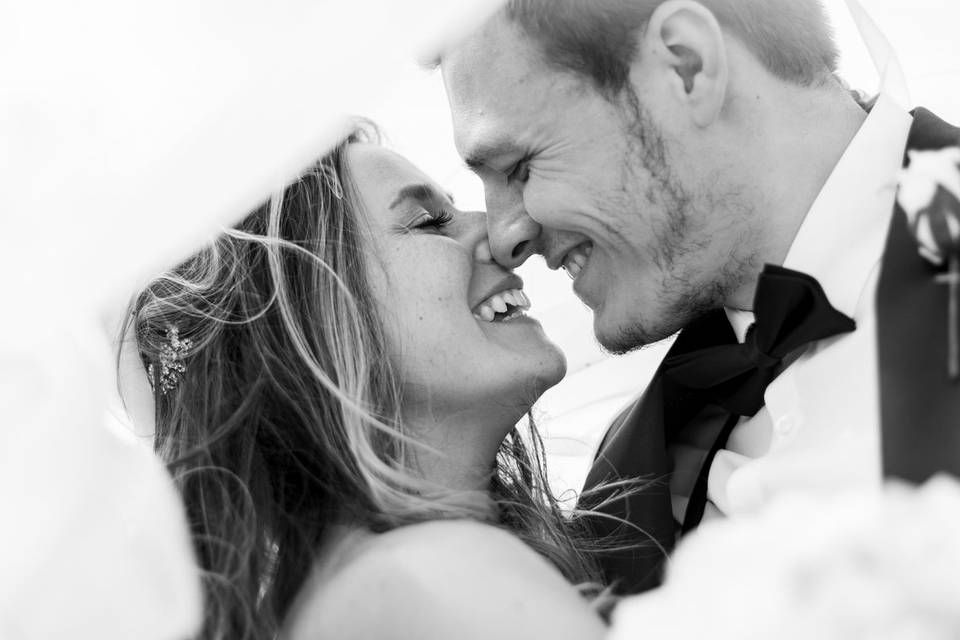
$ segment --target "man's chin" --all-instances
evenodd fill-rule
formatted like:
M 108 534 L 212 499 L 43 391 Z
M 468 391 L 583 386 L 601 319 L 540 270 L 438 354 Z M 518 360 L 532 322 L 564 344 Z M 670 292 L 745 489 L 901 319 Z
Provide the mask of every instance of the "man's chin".
M 613 355 L 624 355 L 658 340 L 650 337 L 646 332 L 628 328 L 606 329 L 600 328 L 595 322 L 595 337 L 602 348 L 607 352 Z
M 600 315 L 595 315 L 594 320 L 594 329 L 595 337 L 602 348 L 607 352 L 614 355 L 623 355 L 670 337 L 684 326 L 684 322 L 658 323 L 654 325 L 638 320 L 607 324 Z

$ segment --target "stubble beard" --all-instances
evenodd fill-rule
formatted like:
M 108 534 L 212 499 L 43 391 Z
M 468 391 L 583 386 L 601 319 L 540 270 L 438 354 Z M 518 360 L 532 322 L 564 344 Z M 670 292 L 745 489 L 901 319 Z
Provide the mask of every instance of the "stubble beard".
M 648 244 L 649 259 L 660 274 L 654 293 L 652 308 L 634 310 L 624 322 L 613 331 L 597 337 L 602 347 L 613 354 L 623 354 L 669 337 L 707 312 L 722 307 L 729 294 L 739 288 L 754 268 L 755 256 L 746 247 L 752 246 L 747 238 L 739 244 L 741 251 L 731 250 L 723 265 L 708 264 L 702 257 L 707 254 L 714 239 L 706 227 L 707 216 L 729 216 L 731 220 L 743 218 L 743 200 L 735 195 L 703 194 L 703 204 L 698 204 L 689 190 L 673 172 L 662 133 L 631 87 L 627 87 L 627 125 L 625 133 L 628 143 L 623 162 L 623 193 L 631 193 L 631 186 L 644 183 L 648 185 L 644 193 L 636 195 L 632 203 L 623 203 L 639 214 L 643 209 L 663 211 L 669 214 L 651 219 L 650 236 L 656 240 Z

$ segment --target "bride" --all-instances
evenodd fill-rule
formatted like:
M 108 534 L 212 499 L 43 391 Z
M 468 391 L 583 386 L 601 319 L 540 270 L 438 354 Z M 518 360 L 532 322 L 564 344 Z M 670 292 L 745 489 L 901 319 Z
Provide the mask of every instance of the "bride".
M 449 196 L 403 158 L 378 145 L 369 127 L 361 127 L 279 194 L 176 268 L 155 279 L 134 300 L 130 321 L 156 399 L 156 448 L 173 473 L 185 503 L 206 593 L 204 638 L 270 638 L 282 631 L 291 638 L 594 638 L 605 633 L 596 600 L 602 589 L 591 553 L 597 546 L 578 517 L 562 514 L 545 481 L 542 445 L 531 422 L 529 438 L 516 428 L 538 396 L 565 375 L 565 357 L 525 312 L 529 305 L 521 279 L 492 260 L 482 213 L 458 211 Z

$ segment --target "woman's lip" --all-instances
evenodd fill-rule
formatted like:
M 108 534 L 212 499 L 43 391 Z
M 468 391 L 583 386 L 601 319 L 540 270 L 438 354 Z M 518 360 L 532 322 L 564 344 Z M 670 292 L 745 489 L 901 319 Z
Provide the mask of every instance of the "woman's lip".
M 518 289 L 522 290 L 524 285 L 523 280 L 515 274 L 511 274 L 501 279 L 495 284 L 486 289 L 485 293 L 470 302 L 469 307 L 475 313 L 480 305 L 495 294 L 510 290 Z
M 528 296 L 519 288 L 496 293 L 486 300 L 480 303 L 472 312 L 475 317 L 486 322 L 493 322 L 499 315 L 499 321 L 504 321 L 529 310 L 531 306 Z
M 481 322 L 480 324 L 487 326 L 500 326 L 522 324 L 534 324 L 540 327 L 540 321 L 524 312 L 517 315 L 511 318 L 492 322 Z

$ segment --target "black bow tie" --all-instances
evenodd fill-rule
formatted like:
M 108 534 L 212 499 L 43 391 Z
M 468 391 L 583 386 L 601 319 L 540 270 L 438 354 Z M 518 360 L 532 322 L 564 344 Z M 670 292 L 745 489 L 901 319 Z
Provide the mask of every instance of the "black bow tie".
M 664 373 L 685 387 L 706 392 L 715 403 L 737 415 L 754 416 L 763 405 L 765 389 L 782 369 L 783 359 L 794 350 L 812 342 L 856 330 L 855 322 L 832 307 L 818 281 L 806 274 L 767 264 L 758 281 L 754 303 L 755 322 L 748 330 L 744 344 L 728 344 L 710 347 L 670 357 L 664 363 Z

